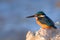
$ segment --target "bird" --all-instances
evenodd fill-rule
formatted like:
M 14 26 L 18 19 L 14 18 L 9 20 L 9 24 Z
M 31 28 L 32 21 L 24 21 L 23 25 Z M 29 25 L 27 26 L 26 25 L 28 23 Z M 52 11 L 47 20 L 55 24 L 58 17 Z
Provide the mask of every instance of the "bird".
M 35 18 L 36 20 L 36 22 L 41 28 L 46 29 L 51 29 L 52 28 L 57 29 L 57 28 L 54 23 L 43 11 L 40 11 L 35 14 L 31 16 L 27 16 L 26 18 Z

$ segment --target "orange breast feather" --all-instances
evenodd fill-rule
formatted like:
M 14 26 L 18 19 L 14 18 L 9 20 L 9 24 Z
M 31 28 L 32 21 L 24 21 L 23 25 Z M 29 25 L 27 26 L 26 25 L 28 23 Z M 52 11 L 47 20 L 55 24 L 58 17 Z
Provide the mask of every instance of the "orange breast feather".
M 50 29 L 51 27 L 45 24 L 40 23 L 40 21 L 36 20 L 36 23 L 43 28 L 45 28 Z

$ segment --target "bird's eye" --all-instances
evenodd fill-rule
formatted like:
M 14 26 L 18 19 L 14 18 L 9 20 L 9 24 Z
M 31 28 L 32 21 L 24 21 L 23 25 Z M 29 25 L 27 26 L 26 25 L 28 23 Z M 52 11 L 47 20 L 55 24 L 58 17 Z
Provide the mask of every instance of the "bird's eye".
M 40 17 L 40 15 L 37 16 Z

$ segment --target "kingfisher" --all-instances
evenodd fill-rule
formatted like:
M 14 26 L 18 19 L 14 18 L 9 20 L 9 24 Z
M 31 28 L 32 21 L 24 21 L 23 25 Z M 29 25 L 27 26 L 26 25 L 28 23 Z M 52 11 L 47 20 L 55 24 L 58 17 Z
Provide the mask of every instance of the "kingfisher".
M 42 27 L 40 28 L 47 29 L 51 29 L 52 28 L 57 29 L 57 28 L 54 23 L 43 11 L 40 11 L 38 12 L 34 15 L 26 17 L 27 18 L 35 18 L 36 19 L 36 23 L 40 26 Z

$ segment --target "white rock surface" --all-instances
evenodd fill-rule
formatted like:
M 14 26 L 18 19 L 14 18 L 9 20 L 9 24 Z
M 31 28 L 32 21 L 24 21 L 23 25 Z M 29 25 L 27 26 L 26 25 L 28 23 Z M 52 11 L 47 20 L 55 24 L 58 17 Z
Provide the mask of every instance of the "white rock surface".
M 33 33 L 30 31 L 29 30 L 26 36 L 26 40 L 60 40 L 60 29 L 41 29 L 43 28 L 39 29 L 37 32 L 36 31 L 34 36 L 34 33 Z

